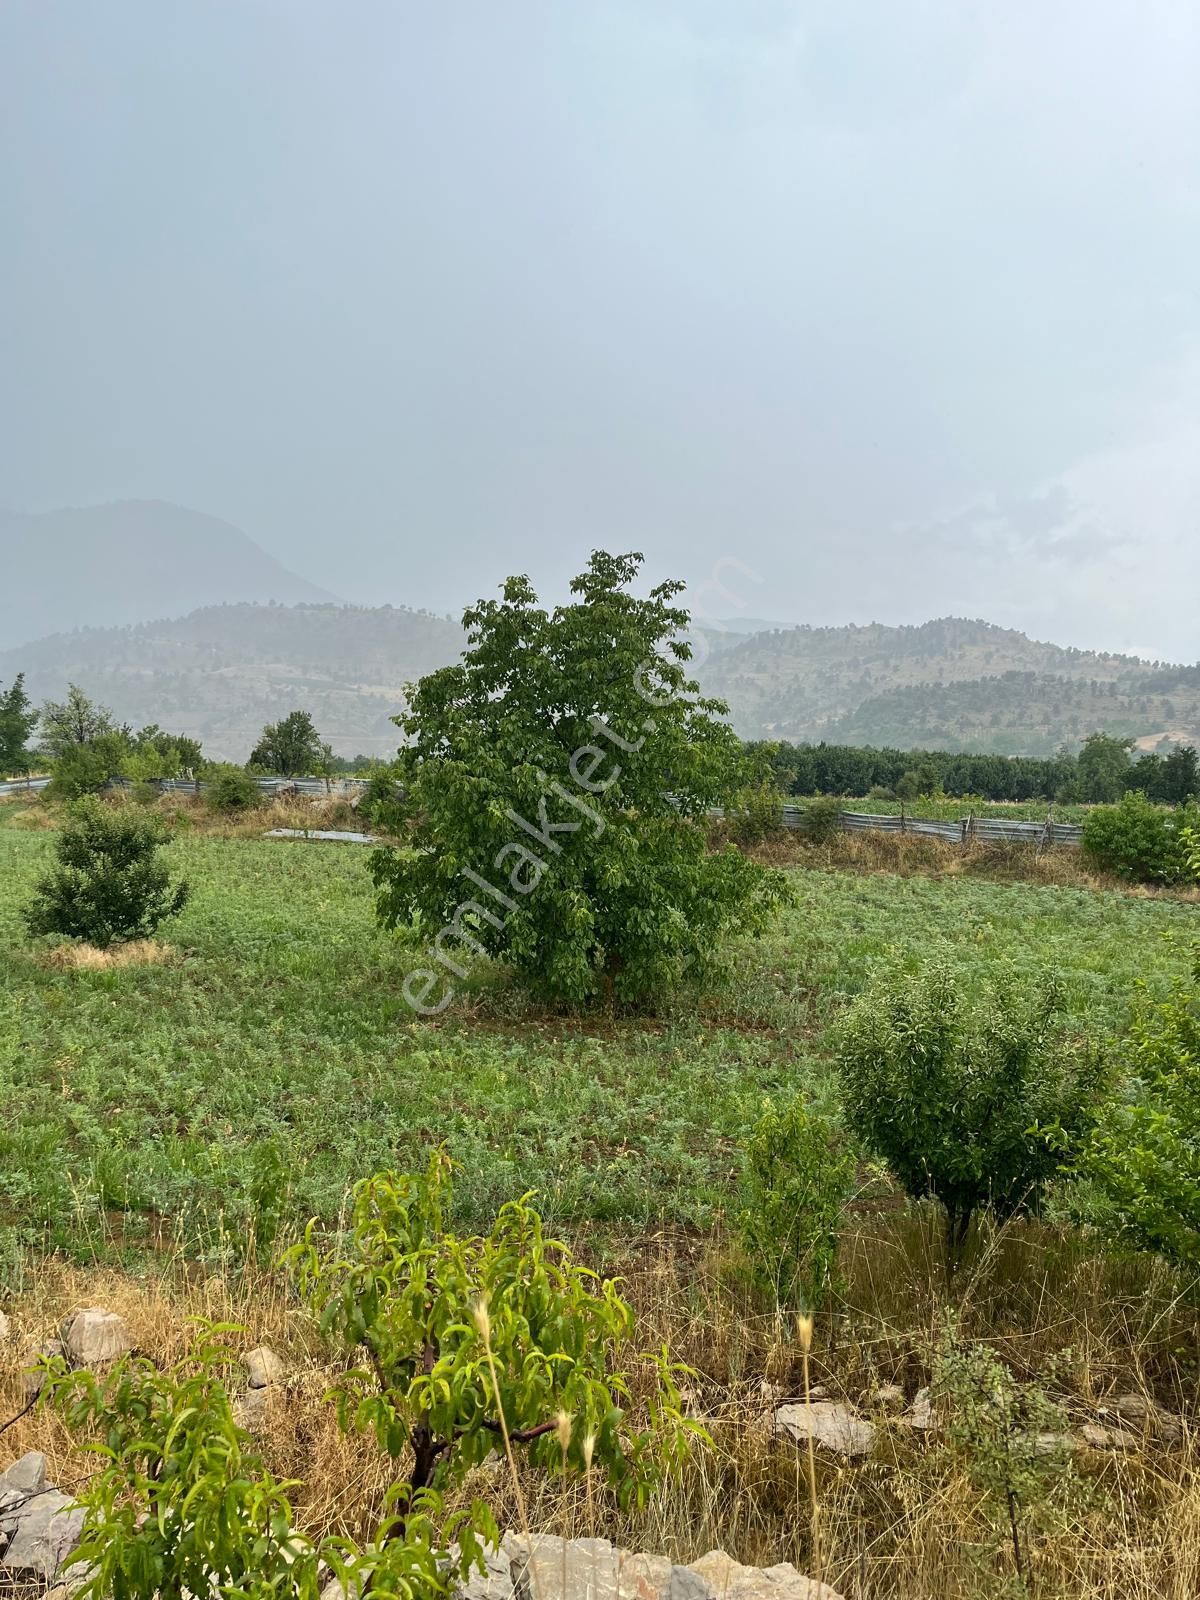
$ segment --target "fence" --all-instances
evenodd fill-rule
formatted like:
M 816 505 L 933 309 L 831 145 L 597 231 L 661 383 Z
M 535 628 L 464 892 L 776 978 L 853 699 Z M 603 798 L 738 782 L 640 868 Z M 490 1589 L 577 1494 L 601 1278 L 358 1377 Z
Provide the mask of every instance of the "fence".
M 931 837 L 965 847 L 971 843 L 1024 842 L 1041 849 L 1053 846 L 1078 847 L 1084 831 L 1080 825 L 1059 823 L 1049 817 L 1043 822 L 971 816 L 957 820 L 943 821 L 911 817 L 903 809 L 899 815 L 877 815 L 851 811 L 838 812 L 838 827 L 847 832 L 872 831 Z M 288 793 L 345 798 L 363 792 L 367 780 L 345 778 L 327 779 L 317 777 L 293 778 L 260 777 L 255 780 L 260 790 L 269 795 Z M 153 784 L 164 792 L 202 794 L 209 786 L 204 781 L 187 779 L 160 779 Z M 781 812 L 784 826 L 796 832 L 810 831 L 811 823 L 804 806 L 785 804 Z M 43 777 L 0 782 L 0 796 L 39 791 L 51 781 Z M 129 780 L 117 779 L 109 787 L 130 788 Z M 712 816 L 724 816 L 723 808 L 712 808 Z

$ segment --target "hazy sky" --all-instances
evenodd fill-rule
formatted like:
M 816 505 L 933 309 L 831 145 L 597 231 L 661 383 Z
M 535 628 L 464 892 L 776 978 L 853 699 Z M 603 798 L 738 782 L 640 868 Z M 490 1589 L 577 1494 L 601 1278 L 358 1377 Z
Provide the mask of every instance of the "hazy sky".
M 0 502 L 21 509 L 157 496 L 230 518 L 305 575 L 348 598 L 453 608 L 523 569 L 556 594 L 594 544 L 646 550 L 652 570 L 702 582 L 721 557 L 735 556 L 762 579 L 731 576 L 749 615 L 795 621 L 917 621 L 948 612 L 983 616 L 1058 640 L 1195 660 L 1200 650 L 1200 7 L 1192 0 L 762 0 L 328 0 L 4 0 L 0 7 Z

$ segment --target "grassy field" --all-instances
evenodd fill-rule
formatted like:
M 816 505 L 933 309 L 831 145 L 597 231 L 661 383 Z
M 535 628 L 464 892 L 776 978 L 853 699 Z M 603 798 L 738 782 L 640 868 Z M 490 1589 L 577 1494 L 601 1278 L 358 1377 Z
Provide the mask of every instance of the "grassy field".
M 1194 900 L 1097 888 L 1065 857 L 968 860 L 929 841 L 870 835 L 778 851 L 796 895 L 765 938 L 735 944 L 723 986 L 651 1018 L 548 1016 L 493 973 L 481 972 L 458 1008 L 432 1023 L 415 1020 L 399 995 L 402 976 L 421 954 L 375 928 L 364 849 L 257 839 L 255 819 L 215 833 L 183 812 L 169 858 L 195 891 L 184 916 L 164 930 L 166 959 L 78 969 L 25 939 L 19 912 L 54 842 L 44 807 L 0 806 L 0 1301 L 14 1328 L 0 1353 L 0 1421 L 13 1417 L 0 1465 L 27 1448 L 45 1451 L 53 1479 L 73 1493 L 96 1469 L 61 1423 L 40 1410 L 21 1417 L 23 1355 L 83 1304 L 105 1304 L 125 1314 L 138 1347 L 163 1363 L 182 1354 L 194 1315 L 233 1321 L 281 1354 L 289 1374 L 257 1428 L 271 1470 L 297 1481 L 292 1500 L 304 1531 L 362 1536 L 382 1513 L 391 1474 L 358 1439 L 341 1435 L 325 1396 L 343 1367 L 272 1262 L 272 1245 L 310 1213 L 336 1222 L 352 1181 L 384 1165 L 421 1166 L 429 1145 L 444 1140 L 461 1163 L 460 1210 L 472 1223 L 525 1188 L 539 1189 L 548 1219 L 593 1258 L 619 1267 L 646 1346 L 668 1345 L 693 1368 L 689 1401 L 714 1441 L 640 1516 L 530 1471 L 522 1489 L 535 1528 L 593 1535 L 690 1560 L 719 1544 L 740 1560 L 816 1569 L 852 1600 L 968 1600 L 1024 1594 L 968 1463 L 939 1436 L 914 1436 L 882 1402 L 881 1385 L 898 1385 L 906 1405 L 929 1379 L 948 1297 L 935 1215 L 903 1204 L 876 1168 L 866 1168 L 840 1234 L 842 1283 L 834 1307 L 818 1319 L 813 1379 L 878 1424 L 872 1459 L 851 1465 L 818 1451 L 814 1466 L 823 1532 L 815 1539 L 803 1453 L 771 1432 L 768 1405 L 802 1383 L 796 1333 L 747 1289 L 720 1214 L 734 1203 L 739 1144 L 764 1095 L 803 1086 L 832 1107 L 830 1024 L 882 964 L 947 954 L 969 969 L 1058 973 L 1080 1022 L 1119 1036 L 1137 983 L 1161 993 L 1182 970 L 1200 915 Z M 1152 1257 L 1110 1250 L 1080 1227 L 1025 1222 L 980 1226 L 952 1297 L 963 1335 L 993 1347 L 1017 1377 L 1047 1385 L 1072 1426 L 1111 1421 L 1120 1394 L 1158 1401 L 1184 1420 L 1171 1434 L 1146 1421 L 1127 1449 L 1082 1454 L 1044 1502 L 1023 1509 L 1037 1594 L 1081 1600 L 1190 1600 L 1200 1589 L 1200 1455 L 1194 1443 L 1200 1340 L 1195 1288 Z M 470 1490 L 488 1497 L 503 1527 L 521 1515 L 505 1477 L 481 1475 Z M 975 865 L 1025 874 L 1027 881 L 995 882 L 972 874 Z
M 52 834 L 20 826 L 18 808 L 4 807 L 0 838 L 0 1204 L 8 1271 L 24 1246 L 61 1248 L 76 1259 L 129 1258 L 170 1243 L 210 1257 L 243 1254 L 251 1237 L 264 1250 L 277 1223 L 336 1218 L 352 1181 L 380 1167 L 421 1165 L 429 1145 L 444 1140 L 463 1165 L 463 1214 L 474 1219 L 525 1188 L 536 1188 L 555 1227 L 645 1230 L 663 1223 L 704 1227 L 727 1201 L 737 1144 L 764 1095 L 806 1084 L 822 1096 L 828 1084 L 825 1034 L 832 1017 L 883 960 L 949 951 L 959 960 L 1061 974 L 1080 1018 L 1120 1030 L 1137 979 L 1162 987 L 1185 961 L 1165 936 L 1195 931 L 1195 907 L 1114 893 L 948 879 L 795 870 L 796 902 L 766 938 L 736 947 L 725 989 L 651 1020 L 549 1018 L 483 974 L 460 1009 L 431 1024 L 415 1019 L 399 995 L 403 973 L 420 955 L 374 927 L 366 850 L 181 834 L 169 854 L 194 887 L 191 905 L 166 935 L 173 949 L 166 963 L 95 971 L 62 970 L 24 940 L 18 912 L 50 850 Z

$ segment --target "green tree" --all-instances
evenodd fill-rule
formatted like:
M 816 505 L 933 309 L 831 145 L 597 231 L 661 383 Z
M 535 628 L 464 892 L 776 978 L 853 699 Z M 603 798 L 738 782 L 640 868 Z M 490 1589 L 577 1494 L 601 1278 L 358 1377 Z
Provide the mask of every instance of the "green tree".
M 405 996 L 423 1011 L 441 1010 L 452 992 L 443 973 L 465 977 L 464 951 L 501 958 L 547 995 L 582 1003 L 604 990 L 628 1001 L 643 1000 L 702 974 L 722 933 L 758 927 L 782 892 L 783 878 L 751 863 L 733 847 L 709 854 L 702 824 L 708 807 L 729 802 L 744 781 L 744 755 L 717 702 L 700 698 L 685 672 L 687 612 L 671 604 L 682 584 L 661 583 L 644 600 L 628 592 L 643 558 L 597 552 L 571 587 L 576 600 L 549 612 L 540 608 L 527 578 L 508 578 L 500 601 L 482 601 L 463 615 L 470 645 L 459 663 L 422 678 L 398 724 L 409 738 L 395 763 L 411 849 L 376 852 L 372 862 L 381 920 L 387 927 L 419 922 L 436 933 L 434 957 L 442 969 L 409 973 Z
M 435 1151 L 422 1177 L 386 1173 L 361 1182 L 355 1190 L 351 1230 L 346 1248 L 327 1247 L 311 1223 L 304 1241 L 287 1254 L 301 1293 L 319 1314 L 321 1330 L 363 1361 L 339 1385 L 339 1414 L 343 1425 L 374 1436 L 383 1454 L 404 1471 L 394 1502 L 400 1520 L 430 1492 L 446 1494 L 498 1447 L 522 1446 L 534 1463 L 550 1471 L 596 1471 L 604 1476 L 624 1509 L 644 1507 L 666 1472 L 681 1463 L 700 1428 L 682 1417 L 674 1367 L 664 1354 L 639 1354 L 632 1349 L 633 1315 L 614 1285 L 577 1266 L 565 1245 L 545 1238 L 541 1219 L 526 1198 L 504 1205 L 487 1235 L 463 1238 L 448 1229 L 453 1167 L 444 1151 Z M 632 1423 L 632 1379 L 623 1364 L 632 1358 L 649 1373 L 643 1428 Z M 481 1531 L 496 1537 L 490 1519 Z
M 102 737 L 120 732 L 108 708 L 96 704 L 74 684 L 69 684 L 67 699 L 62 702 L 45 701 L 39 713 L 41 751 L 51 759 L 57 761 L 77 747 L 91 745 Z
M 898 971 L 879 977 L 849 1009 L 838 1033 L 838 1061 L 847 1121 L 868 1148 L 885 1159 L 910 1197 L 940 1200 L 947 1217 L 947 1264 L 958 1265 L 974 1212 L 985 1207 L 1002 1217 L 1036 1210 L 1047 1183 L 1082 1144 L 1106 1066 L 1097 1043 L 1079 1035 L 1064 1018 L 1062 994 L 1054 983 L 1032 988 L 1011 979 L 982 984 L 942 960 L 914 975 Z
M 1081 801 L 1086 803 L 1108 804 L 1118 802 L 1129 787 L 1132 777 L 1131 753 L 1134 745 L 1133 738 L 1119 738 L 1097 731 L 1087 737 L 1077 759 L 1077 779 Z
M 299 777 L 318 773 L 326 749 L 316 731 L 311 714 L 305 711 L 294 711 L 277 723 L 264 726 L 259 740 L 249 758 L 248 766 L 284 777 Z
M 38 714 L 32 707 L 25 689 L 23 674 L 18 674 L 8 689 L 0 692 L 0 776 L 27 773 L 30 766 L 30 753 L 27 746 L 38 720 Z
M 58 834 L 55 845 L 57 865 L 37 883 L 33 900 L 24 914 L 31 935 L 57 934 L 84 940 L 100 948 L 152 934 L 162 921 L 180 912 L 190 896 L 187 882 L 173 884 L 158 852 L 168 838 L 156 820 L 140 813 L 111 809 L 92 797 L 79 802 Z
M 1200 1267 L 1200 945 L 1194 953 L 1192 981 L 1180 981 L 1166 1001 L 1153 1002 L 1143 986 L 1130 1036 L 1126 1093 L 1104 1109 L 1083 1160 L 1083 1170 L 1095 1178 L 1113 1206 L 1120 1233 L 1137 1244 L 1193 1268 Z
M 768 1100 L 744 1147 L 744 1165 L 738 1226 L 750 1271 L 758 1286 L 771 1295 L 779 1309 L 810 1314 L 820 1309 L 835 1283 L 839 1228 L 855 1177 L 855 1157 L 840 1132 L 800 1096 L 781 1108 Z

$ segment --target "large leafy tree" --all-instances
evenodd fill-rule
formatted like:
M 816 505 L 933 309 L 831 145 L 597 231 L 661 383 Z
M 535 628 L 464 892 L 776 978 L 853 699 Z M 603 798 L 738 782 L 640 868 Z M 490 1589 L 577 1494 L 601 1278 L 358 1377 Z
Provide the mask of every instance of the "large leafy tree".
M 756 927 L 782 891 L 782 881 L 733 849 L 709 853 L 702 824 L 706 809 L 729 800 L 745 780 L 744 756 L 718 701 L 702 699 L 686 674 L 688 613 L 673 603 L 683 584 L 663 582 L 642 599 L 629 592 L 643 557 L 594 552 L 585 572 L 572 581 L 573 601 L 547 612 L 524 576 L 507 579 L 499 601 L 481 601 L 463 615 L 469 644 L 460 662 L 422 678 L 398 724 L 408 738 L 395 766 L 410 849 L 377 851 L 372 863 L 381 920 L 388 926 L 419 923 L 431 936 L 430 965 L 408 974 L 404 995 L 423 1013 L 443 1010 L 472 953 L 506 961 L 548 996 L 580 1002 L 606 991 L 625 1001 L 642 1001 L 701 973 L 726 930 Z
M 309 712 L 296 710 L 275 724 L 266 725 L 249 759 L 249 765 L 283 777 L 299 777 L 319 772 L 327 747 L 322 743 Z
M 38 719 L 25 689 L 23 674 L 19 674 L 8 688 L 0 692 L 0 776 L 11 773 L 23 773 L 29 771 L 30 755 L 27 746 Z
M 40 710 L 41 746 L 44 753 L 56 761 L 72 753 L 77 747 L 90 745 L 107 736 L 120 732 L 108 708 L 95 704 L 76 684 L 69 684 L 67 698 L 62 702 L 46 701 Z

